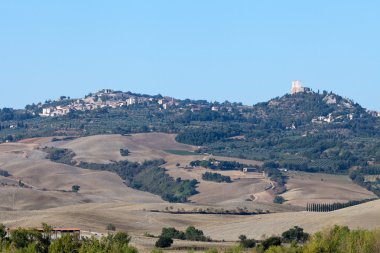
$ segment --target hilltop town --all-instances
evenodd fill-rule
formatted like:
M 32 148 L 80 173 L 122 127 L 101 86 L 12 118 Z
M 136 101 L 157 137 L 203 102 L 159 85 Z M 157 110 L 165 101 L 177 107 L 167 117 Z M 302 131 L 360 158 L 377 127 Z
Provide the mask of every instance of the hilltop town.
M 143 106 L 160 110 L 176 109 L 181 111 L 186 110 L 193 112 L 199 112 L 203 110 L 218 112 L 218 111 L 231 112 L 235 109 L 241 112 L 255 108 L 254 106 L 244 105 L 241 103 L 231 103 L 227 101 L 222 103 L 214 102 L 208 102 L 204 100 L 182 100 L 171 97 L 158 95 L 154 96 L 137 94 L 131 92 L 115 91 L 111 89 L 104 89 L 95 93 L 91 93 L 80 99 L 72 99 L 69 97 L 63 96 L 56 100 L 38 104 L 38 115 L 42 117 L 50 117 L 63 116 L 76 111 L 83 112 L 106 108 L 113 108 L 113 109 L 132 106 L 136 105 Z M 323 101 L 327 104 L 331 105 L 341 103 L 341 106 L 349 109 L 354 106 L 354 102 L 348 98 L 337 102 L 337 97 L 333 94 L 327 94 Z M 307 87 L 303 87 L 301 81 L 296 80 L 291 82 L 293 83 L 289 94 L 293 95 L 305 93 L 315 93 L 312 89 Z M 332 112 L 328 115 L 322 115 L 312 119 L 312 123 L 330 123 L 343 117 L 342 115 L 335 119 Z M 380 112 L 367 110 L 371 115 L 376 117 L 380 117 Z M 355 116 L 351 113 L 344 116 L 351 120 Z
M 201 100 L 194 101 L 190 100 L 181 100 L 166 96 L 157 95 L 155 96 L 136 94 L 129 92 L 116 91 L 109 89 L 105 89 L 95 93 L 91 93 L 82 99 L 73 99 L 63 96 L 55 101 L 50 101 L 44 104 L 40 104 L 39 106 L 42 112 L 38 114 L 42 117 L 48 117 L 63 116 L 75 111 L 82 111 L 82 112 L 105 108 L 113 108 L 113 109 L 138 105 L 149 107 L 154 107 L 160 110 L 167 110 L 170 108 L 174 108 L 182 110 L 188 109 L 192 112 L 200 111 L 203 109 L 208 109 L 216 112 L 220 110 L 224 110 L 231 111 L 233 107 L 237 106 L 240 110 L 252 108 L 252 106 L 244 106 L 240 103 L 231 103 L 227 102 L 221 103 L 216 102 L 214 103 Z

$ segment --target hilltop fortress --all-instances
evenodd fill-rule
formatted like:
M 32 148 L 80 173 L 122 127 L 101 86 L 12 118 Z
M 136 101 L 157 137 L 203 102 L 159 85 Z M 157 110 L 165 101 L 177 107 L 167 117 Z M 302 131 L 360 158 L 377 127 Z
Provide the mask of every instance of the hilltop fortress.
M 306 87 L 302 87 L 302 85 L 301 81 L 297 80 L 296 80 L 292 81 L 292 83 L 291 94 L 302 93 L 306 92 L 310 92 L 311 90 L 311 89 Z

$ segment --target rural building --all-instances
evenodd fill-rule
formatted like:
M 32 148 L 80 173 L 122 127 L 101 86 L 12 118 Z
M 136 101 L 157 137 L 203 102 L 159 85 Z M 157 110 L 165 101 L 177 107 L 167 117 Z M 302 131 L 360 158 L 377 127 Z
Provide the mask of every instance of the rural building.
M 132 105 L 136 103 L 136 98 L 135 97 L 131 97 L 127 99 L 127 105 Z
M 258 170 L 256 168 L 252 167 L 245 167 L 247 168 L 243 168 L 243 173 L 255 172 Z
M 52 240 L 54 240 L 60 238 L 65 235 L 71 235 L 77 237 L 79 240 L 80 238 L 81 231 L 80 228 L 53 228 L 50 235 Z M 43 229 L 38 229 L 38 231 L 43 232 L 44 232 Z

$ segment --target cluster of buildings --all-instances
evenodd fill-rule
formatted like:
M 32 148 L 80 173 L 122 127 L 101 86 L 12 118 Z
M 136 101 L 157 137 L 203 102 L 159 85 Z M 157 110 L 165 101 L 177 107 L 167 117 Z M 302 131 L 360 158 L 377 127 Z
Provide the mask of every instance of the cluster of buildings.
M 210 110 L 216 112 L 224 109 L 230 112 L 233 110 L 234 104 L 227 102 L 220 104 L 212 104 L 205 102 L 198 103 L 193 101 L 186 102 L 170 97 L 138 95 L 127 92 L 114 91 L 109 89 L 105 89 L 96 93 L 87 95 L 84 99 L 68 99 L 64 96 L 57 100 L 46 104 L 42 106 L 42 110 L 39 115 L 43 117 L 50 117 L 63 116 L 73 111 L 89 111 L 104 108 L 118 108 L 126 106 L 130 106 L 138 104 L 157 108 L 160 110 L 167 110 L 170 108 L 186 109 L 192 112 L 199 112 L 205 110 Z M 236 108 L 241 111 L 252 108 L 252 106 L 245 106 L 237 103 Z
M 252 109 L 254 107 L 234 103 L 234 104 L 227 102 L 221 104 L 217 103 L 196 103 L 182 101 L 169 97 L 156 96 L 138 95 L 128 92 L 114 91 L 109 89 L 105 89 L 96 93 L 87 95 L 85 98 L 73 100 L 62 96 L 59 100 L 43 105 L 41 113 L 39 115 L 43 117 L 48 117 L 63 116 L 73 111 L 89 111 L 104 108 L 118 108 L 126 106 L 131 106 L 137 104 L 143 104 L 152 107 L 156 107 L 160 110 L 166 110 L 170 108 L 176 108 L 189 110 L 192 112 L 199 112 L 205 110 L 210 110 L 216 112 L 223 110 L 226 111 L 231 112 L 234 108 L 241 112 Z M 304 93 L 312 92 L 311 88 L 303 87 L 301 81 L 297 80 L 292 81 L 291 94 Z M 331 114 L 326 117 L 320 117 L 313 119 L 313 123 L 329 123 L 335 120 L 334 119 Z M 333 95 L 325 97 L 324 101 L 328 104 L 333 104 L 337 103 L 336 99 Z M 353 103 L 352 101 L 344 100 L 342 105 L 348 108 L 352 107 Z M 373 116 L 380 117 L 380 112 L 369 111 Z M 352 114 L 347 116 L 352 119 Z
M 125 106 L 131 106 L 137 104 L 144 104 L 144 103 L 152 105 L 156 104 L 161 108 L 165 110 L 172 106 L 176 106 L 179 104 L 178 101 L 173 98 L 169 97 L 160 97 L 160 98 L 141 96 L 137 96 L 127 92 L 117 92 L 109 89 L 105 89 L 94 94 L 90 94 L 83 99 L 69 100 L 71 102 L 65 105 L 49 106 L 42 108 L 42 113 L 38 114 L 43 117 L 49 117 L 62 116 L 66 115 L 72 111 L 87 111 L 104 108 L 117 108 Z M 62 100 L 55 102 L 62 102 Z
M 368 110 L 367 112 L 373 116 L 376 117 L 380 117 L 380 112 Z

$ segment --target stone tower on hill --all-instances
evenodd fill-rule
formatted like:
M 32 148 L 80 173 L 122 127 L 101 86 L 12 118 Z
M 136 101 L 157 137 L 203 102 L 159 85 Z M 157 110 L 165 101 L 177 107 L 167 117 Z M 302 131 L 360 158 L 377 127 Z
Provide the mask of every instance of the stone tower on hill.
M 294 80 L 296 81 L 292 81 L 292 82 L 291 94 L 302 93 L 300 92 L 305 92 L 305 88 L 303 87 L 302 86 L 301 82 L 298 80 Z

